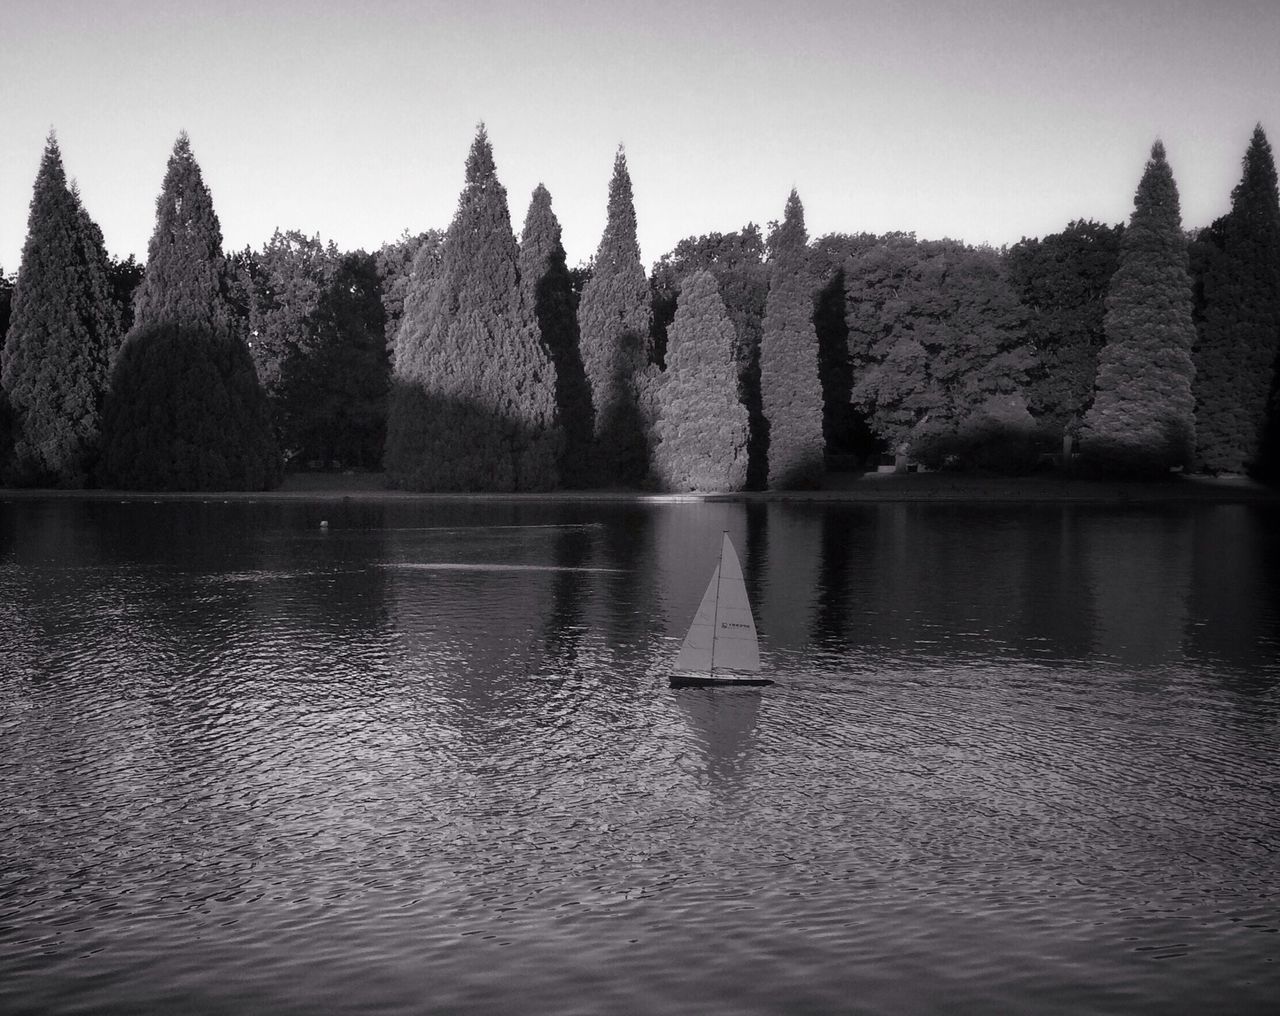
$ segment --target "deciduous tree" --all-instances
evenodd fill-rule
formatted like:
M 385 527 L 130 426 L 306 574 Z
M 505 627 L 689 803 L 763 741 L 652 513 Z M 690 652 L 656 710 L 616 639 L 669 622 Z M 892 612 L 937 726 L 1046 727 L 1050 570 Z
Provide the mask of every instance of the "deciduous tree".
M 898 234 L 846 262 L 848 340 L 852 379 L 851 400 L 865 412 L 872 427 L 898 455 L 909 454 L 938 466 L 946 461 L 1002 468 L 1020 468 L 1029 454 L 1031 421 L 1022 391 L 1034 357 L 1025 343 L 1022 310 L 1005 275 L 999 255 L 991 249 L 971 248 L 953 241 L 918 241 Z
M 1120 240 L 1124 229 L 1088 221 L 1073 221 L 1062 232 L 1039 239 L 1023 239 L 1005 255 L 1012 284 L 1028 313 L 1027 336 L 1038 357 L 1027 386 L 1028 407 L 1045 435 L 1069 448 L 1092 400 L 1099 352 L 1104 342 L 1103 318 L 1107 291 L 1118 261 Z
M 1106 342 L 1101 352 L 1093 402 L 1084 419 L 1081 453 L 1096 468 L 1112 472 L 1159 473 L 1191 463 L 1195 438 L 1192 349 L 1195 339 L 1186 237 L 1182 232 L 1177 188 L 1161 142 L 1155 143 L 1135 195 L 1135 207 L 1121 242 L 1118 266 L 1109 286 L 1104 319 Z
M 385 433 L 389 379 L 389 357 L 384 335 L 385 314 L 375 257 L 360 250 L 340 255 L 302 326 L 299 340 L 292 344 L 281 366 L 278 400 L 280 428 L 300 461 L 373 468 L 381 463 Z

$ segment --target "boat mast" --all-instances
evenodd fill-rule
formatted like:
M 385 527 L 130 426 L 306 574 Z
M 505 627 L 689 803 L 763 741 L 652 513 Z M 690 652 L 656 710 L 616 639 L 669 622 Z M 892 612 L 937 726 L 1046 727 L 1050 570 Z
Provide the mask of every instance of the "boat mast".
M 715 662 L 715 655 L 718 626 L 718 618 L 720 595 L 723 573 L 723 556 L 724 542 L 727 538 L 727 530 L 722 532 L 722 544 L 716 572 L 717 585 L 716 589 L 715 606 L 713 615 L 710 674 L 714 674 Z

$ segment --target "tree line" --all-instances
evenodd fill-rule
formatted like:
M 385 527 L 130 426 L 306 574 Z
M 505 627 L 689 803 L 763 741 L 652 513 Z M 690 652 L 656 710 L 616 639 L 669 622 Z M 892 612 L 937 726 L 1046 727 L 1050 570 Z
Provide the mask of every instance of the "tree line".
M 1051 458 L 1092 472 L 1163 476 L 1174 469 L 1280 475 L 1280 205 L 1273 157 L 1261 125 L 1253 131 L 1227 214 L 1199 232 L 1183 230 L 1174 178 L 1161 143 L 1153 145 L 1126 225 L 1073 221 L 1060 232 L 998 250 L 906 234 L 831 234 L 810 242 L 799 195 L 790 193 L 778 222 L 685 239 L 646 271 L 640 259 L 631 178 L 620 147 L 608 187 L 606 226 L 592 261 L 570 269 L 548 189 L 536 187 L 518 238 L 483 124 L 467 156 L 464 185 L 449 229 L 404 235 L 375 252 L 344 251 L 298 231 L 276 232 L 261 248 L 225 253 L 214 205 L 184 132 L 167 163 L 145 265 L 113 259 L 65 171 L 55 135 L 48 138 L 33 191 L 27 235 L 17 276 L 0 276 L 0 478 L 10 485 L 178 490 L 271 489 L 287 467 L 384 469 L 390 486 L 427 491 L 503 491 L 609 487 L 698 491 L 816 487 L 827 466 L 914 462 L 930 467 L 1025 472 Z

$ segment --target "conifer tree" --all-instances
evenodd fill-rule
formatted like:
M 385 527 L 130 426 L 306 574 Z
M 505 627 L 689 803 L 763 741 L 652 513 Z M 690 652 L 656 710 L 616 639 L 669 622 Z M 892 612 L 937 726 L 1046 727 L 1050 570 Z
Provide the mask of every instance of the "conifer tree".
M 788 199 L 783 220 L 770 234 L 770 282 L 761 335 L 760 367 L 763 414 L 768 423 L 768 486 L 777 489 L 817 486 L 823 473 L 822 394 L 818 371 L 818 342 L 813 320 L 813 284 L 808 261 L 808 240 L 801 201 L 793 188 Z
M 747 477 L 748 413 L 738 397 L 737 367 L 734 350 L 736 336 L 712 273 L 702 269 L 683 282 L 674 320 L 668 334 L 667 365 L 657 392 L 656 446 L 654 452 L 654 475 L 661 488 L 679 491 L 730 491 L 744 488 Z
M 50 133 L 35 184 L 25 245 L 13 296 L 11 321 L 3 349 L 2 379 L 14 417 L 14 478 L 20 482 L 78 487 L 87 483 L 99 448 L 102 404 L 111 356 L 119 338 L 119 314 L 113 302 L 108 277 L 109 262 L 100 231 L 84 209 L 74 188 L 68 186 L 56 137 Z
M 1121 242 L 1118 266 L 1109 286 L 1104 321 L 1106 343 L 1100 354 L 1094 399 L 1081 431 L 1081 455 L 1097 469 L 1156 474 L 1191 463 L 1195 431 L 1191 352 L 1195 339 L 1186 239 L 1181 227 L 1178 191 L 1161 142 L 1156 140 L 1135 195 L 1135 207 Z
M 149 243 L 143 279 L 134 296 L 134 328 L 163 324 L 204 326 L 214 332 L 229 333 L 233 327 L 231 309 L 227 299 L 230 279 L 222 249 L 222 234 L 209 191 L 203 181 L 201 170 L 192 153 L 188 136 L 183 130 L 175 142 L 156 205 L 156 225 Z
M 388 349 L 392 351 L 403 313 L 406 295 L 417 283 L 418 279 L 433 274 L 439 265 L 444 236 L 443 230 L 434 229 L 413 235 L 406 229 L 395 242 L 384 244 L 375 255 L 381 285 L 386 324 L 385 330 Z
M 1195 377 L 1197 461 L 1209 471 L 1242 472 L 1256 461 L 1276 359 L 1280 346 L 1280 199 L 1277 194 L 1277 177 L 1271 149 L 1261 126 L 1256 126 L 1243 161 L 1243 176 L 1233 191 L 1231 210 L 1215 224 L 1209 241 L 1214 249 L 1199 282 L 1202 305 L 1195 354 Z
M 218 219 L 184 131 L 176 142 L 156 205 L 157 215 L 144 274 L 135 294 L 133 323 L 114 365 L 104 419 L 104 438 L 100 477 L 106 485 L 125 488 L 178 490 L 267 489 L 279 483 L 280 465 L 265 396 L 229 298 L 230 282 Z
M 668 329 L 673 320 L 682 281 L 694 272 L 705 268 L 715 276 L 729 317 L 735 329 L 740 399 L 748 411 L 750 422 L 748 489 L 763 489 L 768 481 L 766 460 L 767 426 L 761 404 L 760 381 L 760 339 L 770 274 L 764 262 L 765 241 L 758 226 L 750 222 L 740 230 L 726 234 L 716 232 L 684 239 L 654 265 L 650 281 L 653 316 L 651 328 L 651 352 L 654 363 L 664 364 Z
M 639 484 L 647 473 L 650 441 L 641 407 L 640 378 L 649 362 L 650 308 L 648 286 L 638 247 L 632 187 L 624 153 L 620 148 L 616 156 L 609 191 L 606 225 L 595 258 L 592 277 L 583 289 L 578 315 L 582 359 L 592 396 L 599 477 L 606 483 Z
M 569 487 L 587 486 L 591 480 L 589 468 L 592 438 L 592 415 L 591 394 L 582 363 L 574 292 L 561 239 L 561 227 L 551 205 L 551 194 L 540 183 L 534 190 L 521 235 L 519 262 L 521 285 L 526 306 L 533 308 L 543 343 L 555 366 L 557 413 L 565 439 L 560 471 L 562 482 Z
M 555 418 L 555 371 L 540 338 L 532 307 L 525 305 L 519 280 L 517 244 L 511 226 L 505 189 L 498 180 L 490 144 L 482 124 L 471 147 L 457 211 L 446 235 L 440 266 L 434 274 L 419 279 L 407 296 L 397 340 L 385 460 L 391 483 L 420 490 L 544 490 L 556 486 L 562 435 Z

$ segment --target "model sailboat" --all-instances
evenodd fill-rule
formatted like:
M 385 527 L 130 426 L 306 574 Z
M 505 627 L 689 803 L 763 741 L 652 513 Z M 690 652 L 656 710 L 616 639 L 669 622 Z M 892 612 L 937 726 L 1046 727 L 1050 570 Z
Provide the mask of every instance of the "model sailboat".
M 723 538 L 720 558 L 676 660 L 670 678 L 672 686 L 768 685 L 774 682 L 758 676 L 760 665 L 756 630 L 738 557 L 726 531 Z

